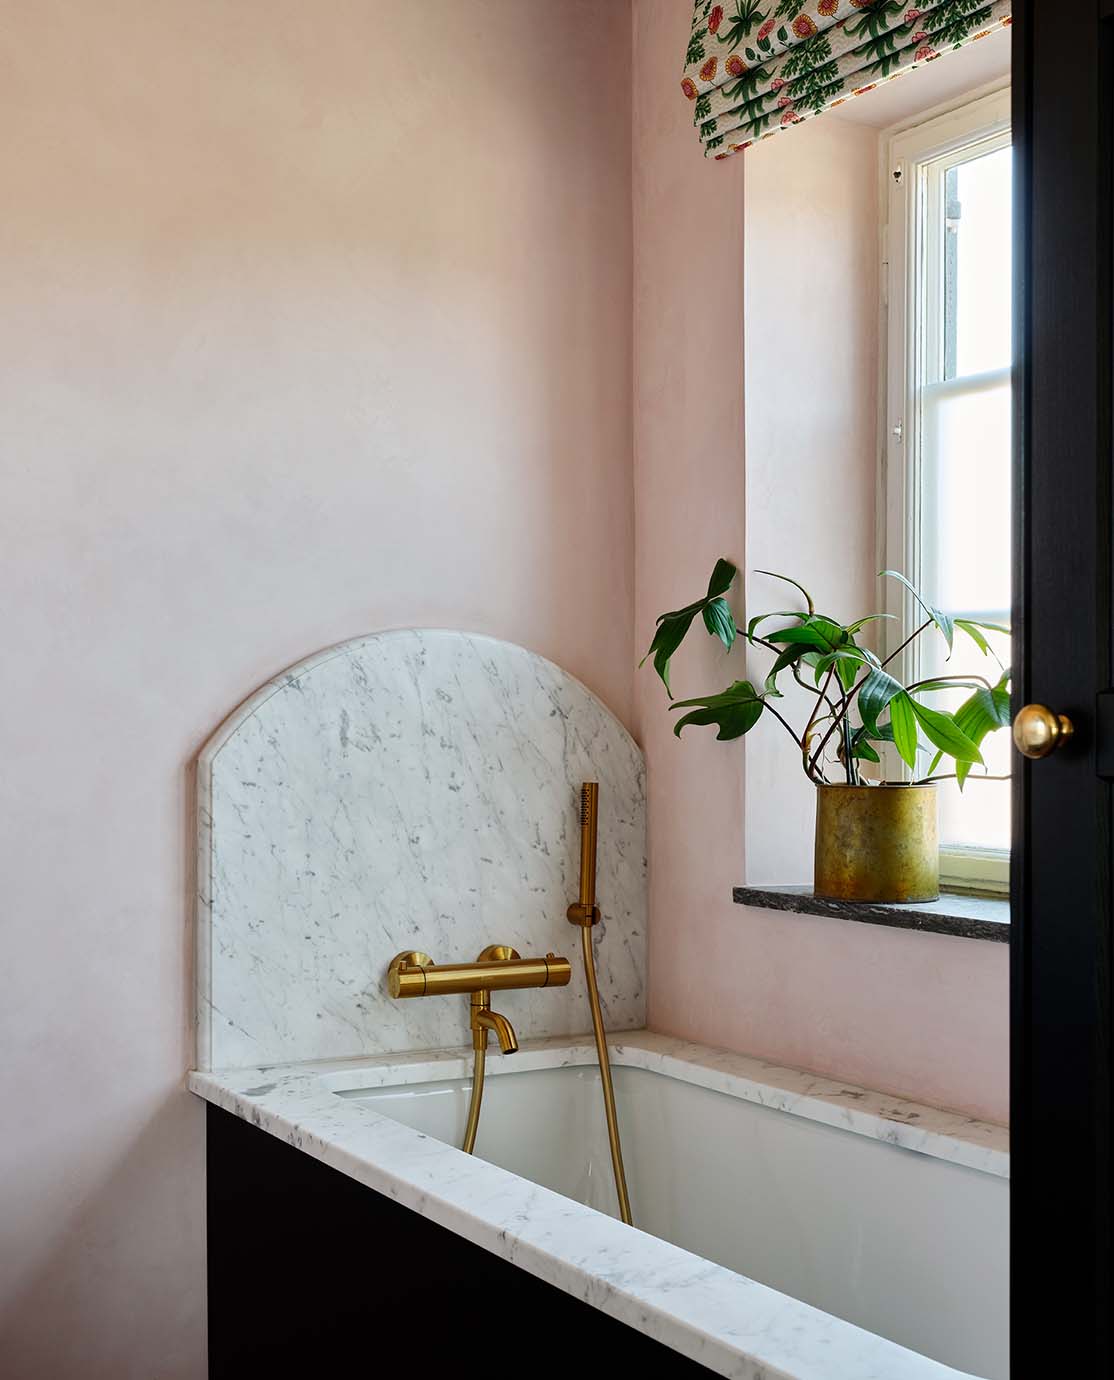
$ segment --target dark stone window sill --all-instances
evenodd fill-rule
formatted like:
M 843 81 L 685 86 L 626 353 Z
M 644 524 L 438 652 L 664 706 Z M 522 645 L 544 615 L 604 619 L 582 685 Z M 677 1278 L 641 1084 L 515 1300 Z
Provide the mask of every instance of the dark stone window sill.
M 902 904 L 831 900 L 815 897 L 807 886 L 748 887 L 734 887 L 733 898 L 736 903 L 754 907 L 803 914 L 807 914 L 1008 944 L 1010 933 L 1010 909 L 1008 897 L 945 893 L 935 902 Z

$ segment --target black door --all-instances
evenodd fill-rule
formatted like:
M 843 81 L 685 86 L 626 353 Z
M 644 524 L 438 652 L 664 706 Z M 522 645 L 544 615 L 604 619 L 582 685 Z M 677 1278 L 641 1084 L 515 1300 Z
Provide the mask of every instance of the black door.
M 1114 0 L 1024 0 L 1014 6 L 1014 134 L 1017 162 L 1018 333 L 1015 708 L 1037 701 L 1070 718 L 1076 731 L 1065 745 L 1041 760 L 1018 763 L 1014 792 L 1012 1034 L 1013 1215 L 1013 1372 L 1015 1376 L 1109 1374 L 1111 789 L 1108 757 L 1114 750 L 1102 692 L 1113 686 L 1111 568 L 1111 148 L 1114 129 Z

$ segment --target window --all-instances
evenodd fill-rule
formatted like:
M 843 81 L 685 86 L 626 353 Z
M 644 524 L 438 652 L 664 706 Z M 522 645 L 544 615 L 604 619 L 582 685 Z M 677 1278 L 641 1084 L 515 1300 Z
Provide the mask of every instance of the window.
M 882 565 L 905 572 L 929 600 L 955 615 L 1008 625 L 1010 600 L 1012 162 L 1008 89 L 991 94 L 883 140 L 887 211 L 883 250 L 885 371 L 882 458 L 885 514 L 880 533 Z M 948 884 L 1004 890 L 1007 884 L 1010 822 L 1009 781 L 976 780 L 977 767 L 962 793 L 949 781 L 940 790 L 941 875 Z M 1009 636 L 991 633 L 992 656 L 986 657 L 960 633 L 952 663 L 956 671 L 976 671 L 993 681 L 1000 673 L 994 655 L 1009 666 Z M 913 601 L 896 582 L 887 581 L 886 651 L 894 651 L 919 622 Z M 902 673 L 915 680 L 948 672 L 942 640 L 923 638 L 903 655 Z M 988 774 L 1005 775 L 1010 771 L 1008 736 L 998 732 L 983 747 Z M 956 708 L 966 691 L 940 694 L 941 707 Z M 886 765 L 892 777 L 904 768 L 897 760 Z

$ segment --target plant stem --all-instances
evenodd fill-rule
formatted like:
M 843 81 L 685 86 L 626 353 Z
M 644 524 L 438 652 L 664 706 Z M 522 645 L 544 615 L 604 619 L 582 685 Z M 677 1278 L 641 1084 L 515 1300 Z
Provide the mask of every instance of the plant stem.
M 818 700 L 811 713 L 802 736 L 802 742 L 806 742 L 816 722 L 820 707 L 820 700 L 828 700 L 827 692 L 834 674 L 834 663 L 829 668 L 819 692 Z
M 835 669 L 834 663 L 829 668 L 820 690 L 820 694 L 807 723 L 801 738 L 803 756 L 807 759 L 807 746 L 818 715 L 821 703 L 828 702 L 827 694 Z M 815 781 L 820 752 L 819 748 L 811 759 L 806 761 L 805 766 L 806 774 Z M 838 713 L 823 741 L 825 743 L 840 720 Z
M 897 657 L 900 653 L 924 631 L 933 624 L 934 619 L 928 618 L 903 641 L 896 650 L 880 662 L 880 666 L 884 667 Z M 854 689 L 858 689 L 857 685 Z
M 785 718 L 767 700 L 763 700 L 764 709 L 773 715 L 783 726 L 789 734 L 798 748 L 803 751 L 803 747 L 802 740 L 799 738 Z
M 807 775 L 816 784 L 826 784 L 826 780 L 821 772 L 819 777 L 809 769 L 807 749 L 805 745 L 806 739 L 797 736 L 788 721 L 765 699 L 764 706 L 786 729 L 801 753 L 803 765 Z M 817 696 L 818 700 L 823 697 L 823 692 L 817 688 L 810 686 L 799 677 L 798 668 L 795 664 L 791 669 L 795 679 L 800 686 Z M 765 647 L 777 656 L 783 649 L 757 636 L 752 636 L 747 639 L 752 645 L 756 644 Z
M 873 668 L 860 678 L 844 697 L 840 715 L 828 730 L 813 756 L 810 765 L 814 766 L 839 724 L 841 717 L 846 715 L 855 697 L 873 670 Z M 935 621 L 929 617 L 903 641 L 898 648 L 880 663 L 880 667 L 884 667 L 897 657 L 903 650 Z
M 848 785 L 854 785 L 859 784 L 857 767 L 852 750 L 852 742 L 849 719 L 845 713 L 842 722 L 843 754 Z

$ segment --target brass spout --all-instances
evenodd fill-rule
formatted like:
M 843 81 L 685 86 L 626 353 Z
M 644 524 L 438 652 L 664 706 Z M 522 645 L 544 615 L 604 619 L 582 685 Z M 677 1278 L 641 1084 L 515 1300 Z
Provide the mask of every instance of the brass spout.
M 470 1026 L 473 1034 L 473 1046 L 477 1051 L 486 1048 L 489 1031 L 494 1033 L 498 1041 L 501 1053 L 505 1055 L 517 1052 L 519 1047 L 516 1035 L 510 1023 L 505 1017 L 491 1009 L 489 995 L 485 990 L 473 994 L 471 1000 Z

